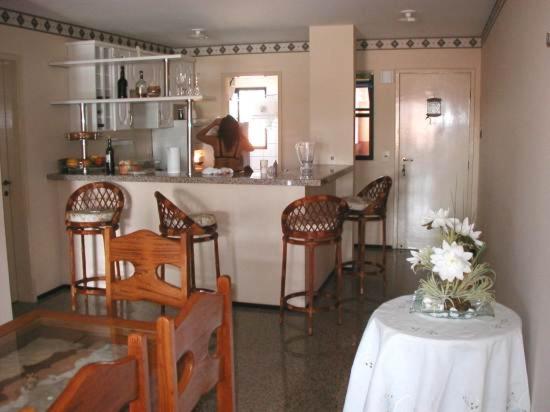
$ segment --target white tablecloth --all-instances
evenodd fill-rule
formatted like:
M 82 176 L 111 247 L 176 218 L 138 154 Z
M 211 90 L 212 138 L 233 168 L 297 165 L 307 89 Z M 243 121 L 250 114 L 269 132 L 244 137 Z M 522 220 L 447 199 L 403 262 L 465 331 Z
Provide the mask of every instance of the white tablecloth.
M 345 412 L 367 411 L 372 412 L 437 412 L 462 412 L 466 411 L 491 412 L 522 412 L 531 410 L 520 319 L 513 311 L 499 304 L 495 304 L 495 317 L 482 317 L 468 320 L 438 319 L 423 314 L 409 313 L 412 296 L 402 296 L 380 306 L 373 314 L 362 337 L 353 365 L 344 408 Z

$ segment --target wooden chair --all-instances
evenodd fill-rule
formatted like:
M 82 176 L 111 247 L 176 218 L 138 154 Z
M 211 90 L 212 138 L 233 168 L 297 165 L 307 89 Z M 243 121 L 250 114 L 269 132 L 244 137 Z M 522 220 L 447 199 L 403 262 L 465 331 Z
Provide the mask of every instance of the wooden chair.
M 203 395 L 216 387 L 217 397 L 217 411 L 230 412 L 235 411 L 232 310 L 231 295 L 231 284 L 229 276 L 221 276 L 217 281 L 218 292 L 194 292 L 175 319 L 162 316 L 157 321 L 157 370 L 159 394 L 158 410 L 165 412 L 184 412 L 191 411 Z M 209 354 L 209 341 L 214 331 L 217 335 L 215 354 Z
M 284 322 L 284 310 L 298 311 L 308 314 L 308 334 L 313 335 L 312 319 L 314 313 L 323 310 L 338 309 L 338 324 L 342 322 L 341 311 L 342 267 L 341 237 L 344 218 L 348 209 L 346 202 L 338 197 L 326 195 L 318 195 L 301 198 L 288 205 L 283 212 L 281 221 L 283 234 L 283 254 L 280 299 L 280 323 Z M 336 302 L 333 306 L 314 307 L 314 298 L 317 294 L 314 290 L 315 262 L 315 247 L 328 244 L 336 244 L 336 262 L 337 282 L 336 293 L 333 297 Z M 297 292 L 285 295 L 287 251 L 288 244 L 301 245 L 305 246 L 307 255 L 306 291 Z M 288 303 L 288 300 L 299 296 L 306 296 L 306 307 L 297 307 Z
M 357 196 L 346 198 L 350 210 L 346 217 L 346 220 L 358 223 L 358 235 L 359 251 L 355 255 L 354 262 L 346 262 L 345 266 L 353 269 L 353 273 L 359 277 L 360 289 L 360 294 L 364 295 L 364 279 L 366 275 L 364 268 L 365 264 L 377 267 L 376 274 L 384 271 L 386 263 L 386 249 L 387 245 L 386 236 L 386 212 L 387 202 L 392 184 L 392 179 L 388 176 L 382 176 L 371 182 L 360 191 Z M 378 221 L 382 223 L 383 260 L 382 264 L 369 260 L 365 260 L 365 240 L 366 222 Z
M 112 362 L 102 362 L 86 365 L 78 371 L 61 394 L 48 409 L 49 412 L 95 412 L 99 411 L 106 412 L 119 412 L 128 404 L 130 412 L 150 412 L 150 402 L 149 371 L 147 351 L 147 340 L 145 336 L 133 334 L 128 337 L 128 356 Z M 21 410 L 27 412 L 35 412 L 34 408 L 28 407 Z
M 105 246 L 105 267 L 107 284 L 106 293 L 108 315 L 116 316 L 116 301 L 123 300 L 135 301 L 144 300 L 164 305 L 181 308 L 185 303 L 189 295 L 188 274 L 189 235 L 182 236 L 178 239 L 168 239 L 147 230 L 140 230 L 127 235 L 116 238 L 112 237 L 112 228 L 104 228 Z M 180 288 L 159 279 L 160 268 L 168 263 L 180 268 Z M 124 261 L 132 264 L 134 268 L 134 273 L 125 279 L 119 279 L 114 274 L 115 263 Z
M 84 185 L 71 194 L 66 205 L 65 216 L 66 231 L 68 235 L 70 264 L 71 288 L 71 296 L 72 310 L 76 309 L 77 294 L 92 295 L 105 295 L 105 289 L 97 286 L 97 282 L 106 279 L 101 275 L 91 275 L 87 274 L 86 261 L 85 236 L 93 236 L 102 235 L 103 228 L 107 226 L 111 227 L 114 235 L 118 229 L 120 217 L 124 204 L 124 197 L 120 188 L 113 184 L 106 182 L 97 182 Z M 79 235 L 81 243 L 81 255 L 82 279 L 76 280 L 76 261 L 74 239 L 75 235 Z M 95 287 L 89 284 L 96 282 Z
M 160 224 L 159 225 L 159 230 L 162 235 L 168 237 L 180 237 L 182 233 L 190 231 L 192 235 L 192 243 L 190 247 L 191 252 L 189 256 L 190 262 L 190 272 L 191 288 L 196 289 L 195 278 L 195 272 L 193 244 L 213 241 L 214 247 L 214 253 L 216 276 L 216 280 L 220 275 L 220 269 L 218 240 L 217 223 L 214 215 L 206 213 L 201 213 L 189 215 L 183 211 L 161 193 L 156 190 L 155 195 L 157 203 Z

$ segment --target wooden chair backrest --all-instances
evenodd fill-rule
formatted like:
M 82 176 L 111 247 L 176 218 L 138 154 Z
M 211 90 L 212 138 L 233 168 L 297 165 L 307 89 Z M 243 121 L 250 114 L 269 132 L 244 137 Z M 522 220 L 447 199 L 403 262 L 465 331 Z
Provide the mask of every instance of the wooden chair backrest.
M 281 222 L 283 234 L 286 237 L 310 240 L 320 240 L 334 238 L 341 236 L 344 219 L 349 206 L 343 199 L 329 195 L 316 195 L 314 196 L 307 196 L 296 200 L 289 204 L 282 213 Z
M 217 282 L 218 289 L 216 293 L 202 292 L 194 292 L 176 318 L 160 317 L 157 321 L 157 366 L 159 394 L 159 410 L 165 412 L 190 412 L 203 395 L 215 387 L 217 392 L 217 411 L 235 411 L 232 312 L 230 277 L 221 275 Z M 215 331 L 217 335 L 216 354 L 210 355 L 209 350 L 210 337 Z
M 115 314 L 114 305 L 117 300 L 145 300 L 164 305 L 182 308 L 189 295 L 188 278 L 189 269 L 188 264 L 188 259 L 190 243 L 189 234 L 177 239 L 170 239 L 156 234 L 147 230 L 140 230 L 127 235 L 113 238 L 112 227 L 104 228 L 105 248 L 105 263 L 107 308 L 111 317 Z M 159 274 L 162 266 L 167 264 L 174 265 L 180 269 L 180 287 L 172 285 L 160 279 Z M 130 262 L 134 268 L 134 272 L 128 279 L 119 279 L 115 278 L 114 263 L 123 261 Z
M 387 176 L 381 176 L 368 184 L 357 194 L 368 203 L 366 214 L 373 215 L 377 215 L 381 217 L 386 217 L 386 208 L 392 183 L 391 177 Z
M 166 236 L 179 236 L 185 231 L 190 230 L 195 235 L 201 235 L 205 233 L 204 229 L 197 224 L 194 220 L 160 192 L 156 191 L 154 194 L 156 198 L 160 223 L 159 226 L 160 233 Z
M 48 410 L 52 412 L 66 412 L 70 411 L 87 412 L 119 412 L 124 406 L 129 405 L 129 412 L 141 412 L 150 411 L 150 394 L 147 349 L 147 340 L 145 336 L 134 334 L 128 337 L 128 356 L 112 362 L 95 363 L 84 366 L 69 382 L 65 389 Z

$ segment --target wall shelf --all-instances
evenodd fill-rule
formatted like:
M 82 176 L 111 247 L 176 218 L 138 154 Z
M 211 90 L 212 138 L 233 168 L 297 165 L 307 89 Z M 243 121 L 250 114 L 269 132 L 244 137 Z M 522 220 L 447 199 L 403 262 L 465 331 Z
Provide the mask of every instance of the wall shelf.
M 181 54 L 164 54 L 166 55 L 143 56 L 127 57 L 80 60 L 73 60 L 50 62 L 49 65 L 55 67 L 69 67 L 83 65 L 110 64 L 113 63 L 145 63 L 153 61 L 178 60 L 186 62 L 193 63 L 195 60 Z
M 161 96 L 159 97 L 133 98 L 120 98 L 98 99 L 75 99 L 56 101 L 51 102 L 52 105 L 66 105 L 89 104 L 118 103 L 142 103 L 163 102 L 192 101 L 198 101 L 203 100 L 203 96 Z

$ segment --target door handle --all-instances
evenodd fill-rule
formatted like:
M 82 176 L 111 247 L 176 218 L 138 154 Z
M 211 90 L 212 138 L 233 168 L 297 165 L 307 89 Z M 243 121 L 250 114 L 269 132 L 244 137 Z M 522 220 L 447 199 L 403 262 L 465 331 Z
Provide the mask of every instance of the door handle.
M 4 187 L 3 194 L 4 196 L 8 196 L 9 195 L 9 191 L 8 189 L 12 182 L 6 179 L 2 181 L 2 187 Z
M 404 157 L 402 159 L 403 162 L 413 162 L 414 160 L 415 159 Z

